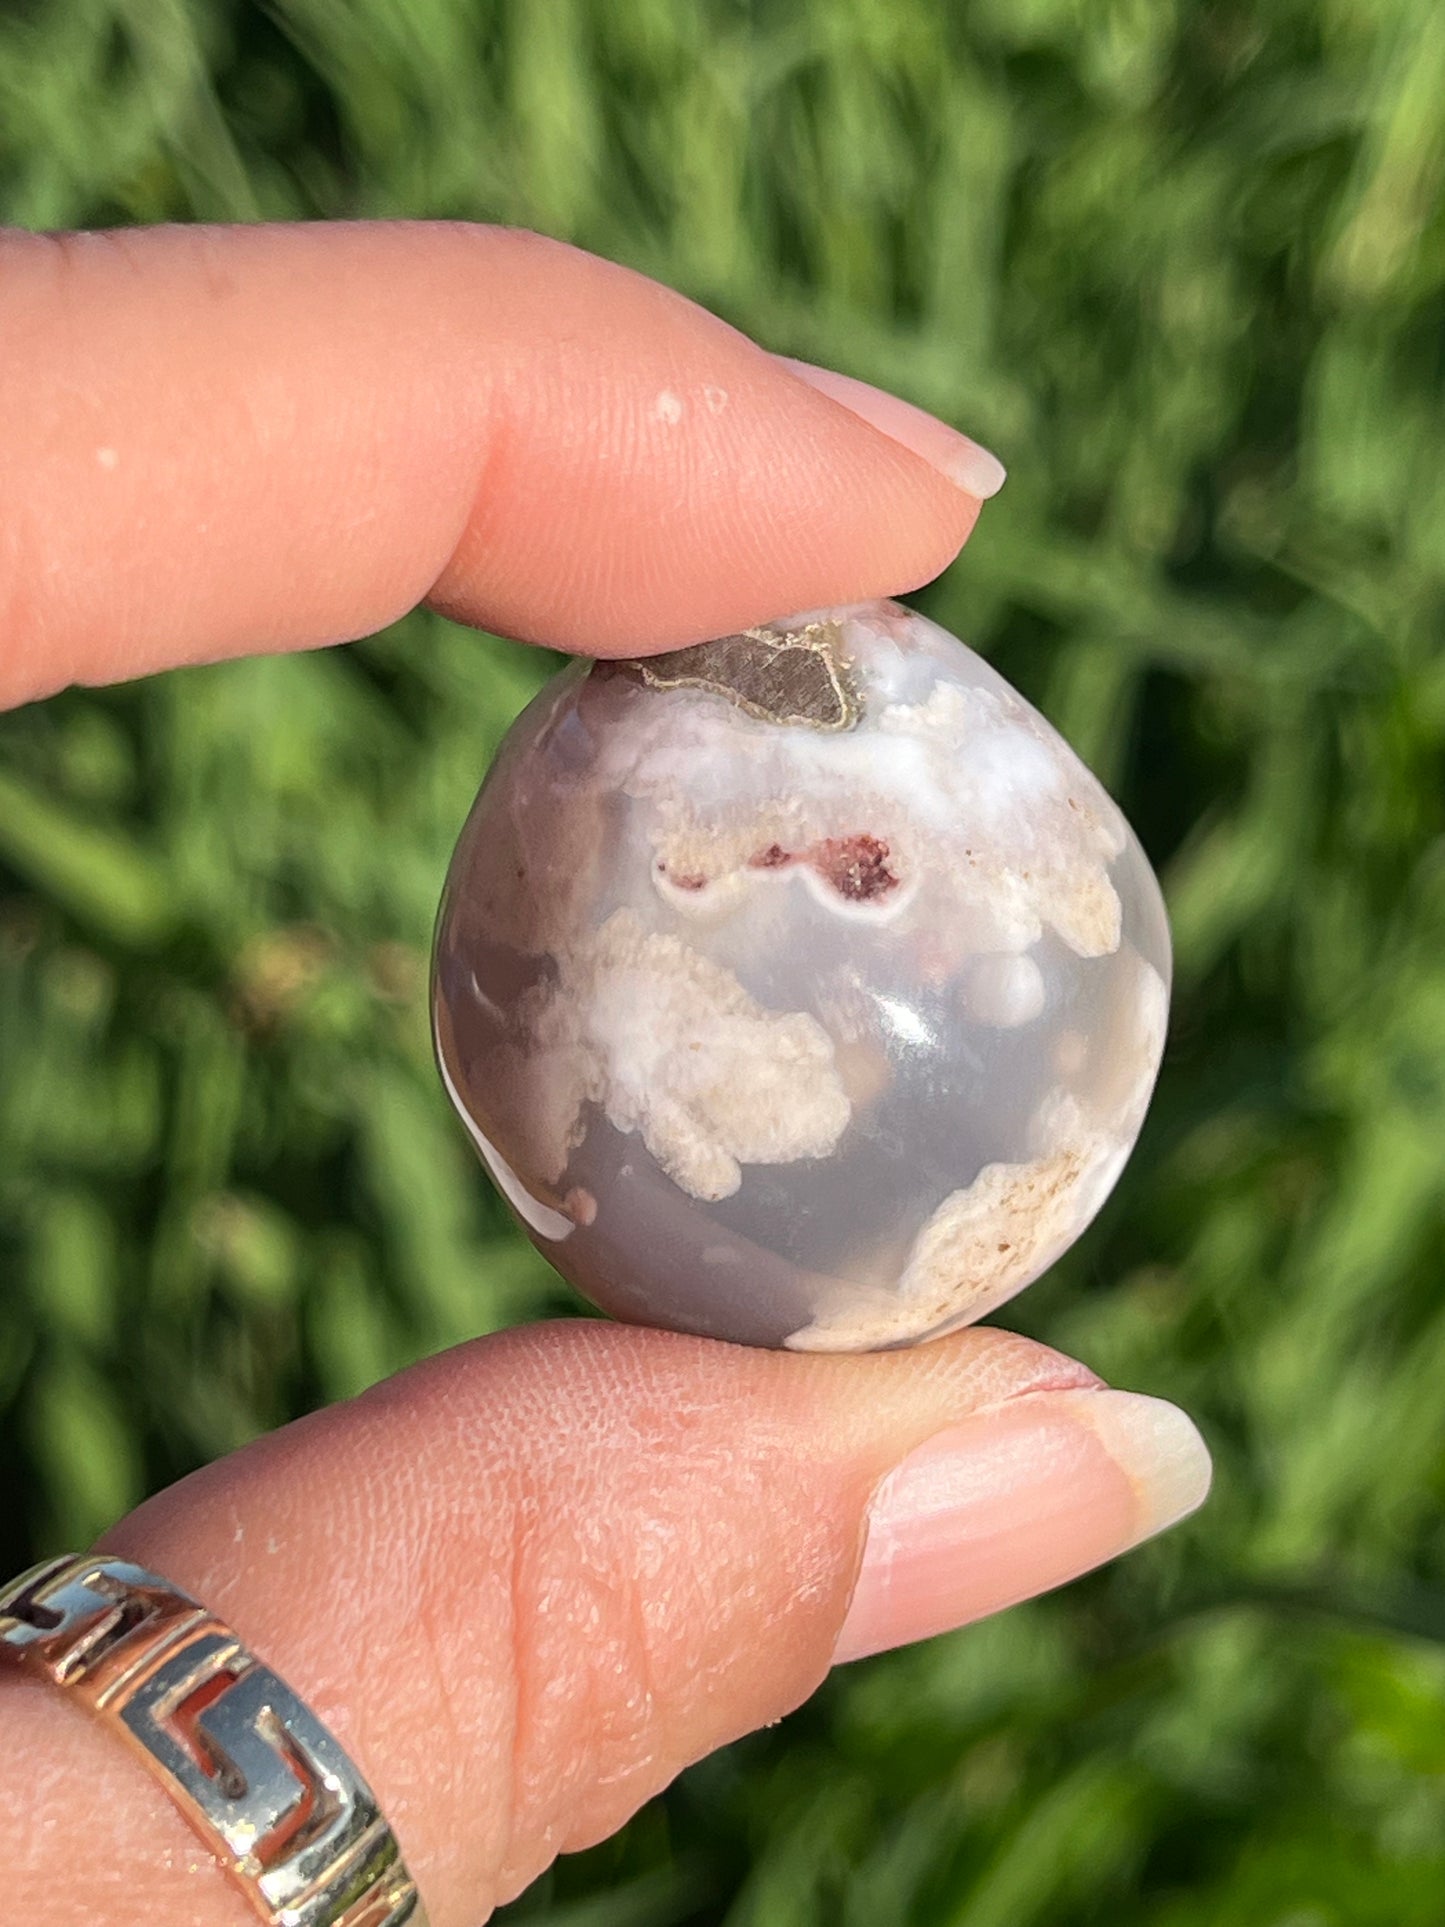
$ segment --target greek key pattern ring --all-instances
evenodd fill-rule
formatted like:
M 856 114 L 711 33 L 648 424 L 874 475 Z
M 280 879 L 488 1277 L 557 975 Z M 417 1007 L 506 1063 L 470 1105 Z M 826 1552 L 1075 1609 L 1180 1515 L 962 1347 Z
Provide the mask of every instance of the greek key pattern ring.
M 0 1590 L 0 1647 L 82 1701 L 131 1743 L 271 1927 L 426 1927 L 425 1911 L 375 1796 L 332 1734 L 292 1691 L 197 1601 L 154 1573 L 124 1561 L 63 1556 L 36 1567 Z

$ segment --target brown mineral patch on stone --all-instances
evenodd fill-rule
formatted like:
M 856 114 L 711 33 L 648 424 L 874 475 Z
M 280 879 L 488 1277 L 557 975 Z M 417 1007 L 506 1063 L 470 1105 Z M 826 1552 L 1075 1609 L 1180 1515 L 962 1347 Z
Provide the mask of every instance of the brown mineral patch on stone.
M 945 1198 L 916 1239 L 900 1281 L 900 1294 L 910 1301 L 939 1300 L 941 1316 L 956 1308 L 960 1298 L 1008 1291 L 1029 1274 L 1039 1254 L 1072 1238 L 1075 1228 L 1077 1187 L 1090 1160 L 1088 1143 L 1074 1143 L 1032 1163 L 987 1165 L 970 1186 Z
M 1049 1264 L 1077 1235 L 1088 1199 L 1086 1182 L 1107 1159 L 1113 1141 L 1085 1135 L 1049 1156 L 1027 1163 L 986 1165 L 971 1185 L 946 1197 L 916 1236 L 891 1305 L 841 1303 L 784 1341 L 789 1348 L 803 1350 L 864 1350 L 908 1342 L 982 1314 L 1009 1297 Z
M 900 879 L 888 867 L 889 843 L 864 832 L 847 838 L 825 840 L 807 852 L 807 861 L 840 895 L 852 902 L 868 902 L 895 889 Z
M 721 696 L 761 721 L 832 731 L 854 728 L 862 711 L 851 666 L 841 652 L 841 630 L 835 622 L 817 622 L 794 629 L 761 627 L 649 658 L 640 659 L 618 666 L 657 689 L 691 688 Z
M 739 862 L 738 833 L 733 830 L 720 830 L 714 835 L 700 828 L 672 834 L 665 843 L 666 857 L 658 859 L 658 875 L 677 889 L 700 889 L 705 883 L 755 873 L 773 873 L 803 865 L 849 905 L 867 905 L 892 894 L 901 882 L 890 839 L 867 831 L 812 838 L 787 844 L 777 838 L 757 842 Z
M 810 842 L 818 832 L 799 798 L 785 798 L 756 811 L 739 809 L 736 815 L 717 812 L 705 815 L 691 811 L 680 798 L 664 798 L 660 824 L 654 832 L 657 860 L 671 874 L 698 874 L 713 882 L 730 873 L 777 867 L 771 863 L 756 864 L 754 859 L 776 847 L 783 855 Z
M 792 854 L 775 841 L 749 859 L 748 867 L 752 869 L 774 869 L 785 866 L 793 860 Z

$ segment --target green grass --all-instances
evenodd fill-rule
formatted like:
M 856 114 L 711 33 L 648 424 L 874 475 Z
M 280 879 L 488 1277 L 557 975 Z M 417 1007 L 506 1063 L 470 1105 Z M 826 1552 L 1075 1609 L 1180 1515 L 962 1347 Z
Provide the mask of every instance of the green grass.
M 614 1842 L 563 1865 L 511 1911 L 559 1927 L 877 1927 L 1436 1927 L 1445 1916 L 1445 504 L 1445 14 L 1429 0 L 1172 5 L 1163 0 L 824 0 L 691 5 L 654 0 L 38 0 L 0 11 L 0 217 L 35 226 L 165 219 L 430 214 L 531 223 L 660 275 L 777 347 L 892 385 L 998 448 L 1013 477 L 964 558 L 920 605 L 982 646 L 1061 726 L 1122 798 L 1165 878 L 1179 949 L 1173 1040 L 1142 1148 L 1100 1224 L 1010 1315 L 1119 1382 L 1175 1397 L 1198 1414 L 1219 1459 L 1217 1496 L 1195 1522 L 1112 1571 L 961 1635 L 843 1674 L 790 1722 L 696 1768 Z M 354 651 L 194 672 L 16 713 L 0 729 L 0 1555 L 80 1541 L 147 1489 L 319 1399 L 345 1394 L 431 1347 L 568 1302 L 486 1193 L 430 1071 L 422 997 L 430 920 L 452 838 L 498 734 L 544 670 L 541 659 L 419 616 Z

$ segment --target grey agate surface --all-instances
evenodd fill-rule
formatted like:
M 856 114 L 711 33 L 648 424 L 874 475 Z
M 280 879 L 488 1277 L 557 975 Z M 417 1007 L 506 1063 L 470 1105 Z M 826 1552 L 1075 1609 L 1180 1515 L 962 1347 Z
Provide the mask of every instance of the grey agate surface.
M 1164 1048 L 1170 962 L 1167 922 L 1154 874 L 1121 813 L 1060 736 L 985 662 L 935 625 L 897 604 L 830 609 L 638 663 L 572 665 L 550 682 L 509 731 L 461 834 L 442 901 L 434 969 L 434 1027 L 442 1076 L 491 1174 L 541 1252 L 589 1299 L 620 1318 L 758 1345 L 824 1350 L 874 1349 L 927 1338 L 979 1318 L 1028 1284 L 1080 1235 L 1115 1184 L 1139 1131 Z

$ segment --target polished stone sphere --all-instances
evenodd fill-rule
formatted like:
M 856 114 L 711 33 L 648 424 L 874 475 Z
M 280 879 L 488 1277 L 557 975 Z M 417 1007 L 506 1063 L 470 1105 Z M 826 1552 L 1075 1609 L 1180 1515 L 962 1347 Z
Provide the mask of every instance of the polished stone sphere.
M 441 1074 L 487 1168 L 541 1252 L 588 1298 L 621 1318 L 749 1343 L 817 1350 L 873 1349 L 923 1339 L 977 1319 L 1030 1283 L 1082 1233 L 1116 1182 L 1140 1128 L 1164 1047 L 1170 939 L 1156 878 L 1120 811 L 1059 735 L 985 662 L 934 624 L 896 604 L 824 610 L 646 660 L 568 667 L 545 687 L 506 736 L 459 839 L 440 912 L 434 970 L 434 1026 Z

